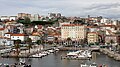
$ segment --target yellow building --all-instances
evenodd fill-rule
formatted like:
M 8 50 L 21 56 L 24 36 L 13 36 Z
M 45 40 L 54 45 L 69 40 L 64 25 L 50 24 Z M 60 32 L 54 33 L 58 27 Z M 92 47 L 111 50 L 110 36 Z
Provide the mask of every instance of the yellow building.
M 88 32 L 87 38 L 88 42 L 89 43 L 93 43 L 98 42 L 98 33 L 96 32 Z
M 63 24 L 61 28 L 61 36 L 62 40 L 64 40 L 68 38 L 68 37 L 72 39 L 72 40 L 76 40 L 85 39 L 86 37 L 86 27 L 84 25 L 80 25 L 70 24 Z

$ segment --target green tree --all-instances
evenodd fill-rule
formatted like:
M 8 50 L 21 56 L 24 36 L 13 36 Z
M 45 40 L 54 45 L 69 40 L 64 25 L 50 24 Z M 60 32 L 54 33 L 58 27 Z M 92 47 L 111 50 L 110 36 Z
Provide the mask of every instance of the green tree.
M 99 42 L 95 42 L 95 45 L 99 45 Z
M 39 46 L 41 44 L 41 40 L 37 40 L 36 42 Z
M 31 38 L 27 38 L 26 41 L 27 45 L 28 44 L 27 48 L 29 49 L 29 54 L 30 52 L 31 47 L 32 49 L 32 42 Z
M 56 37 L 55 36 L 54 41 L 57 45 L 58 41 L 58 38 Z

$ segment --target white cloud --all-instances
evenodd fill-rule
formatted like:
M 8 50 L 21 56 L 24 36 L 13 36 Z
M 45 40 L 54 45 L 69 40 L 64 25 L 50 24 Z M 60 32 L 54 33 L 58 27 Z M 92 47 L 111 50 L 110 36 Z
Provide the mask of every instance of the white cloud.
M 107 17 L 113 18 L 113 17 L 117 18 L 119 17 L 120 7 L 120 1 L 118 0 L 0 0 L 0 15 L 15 15 L 19 12 L 26 12 L 34 14 L 37 13 L 42 14 L 46 14 L 52 12 L 59 12 L 66 16 L 87 16 L 88 14 L 91 15 L 95 16 L 100 15 Z

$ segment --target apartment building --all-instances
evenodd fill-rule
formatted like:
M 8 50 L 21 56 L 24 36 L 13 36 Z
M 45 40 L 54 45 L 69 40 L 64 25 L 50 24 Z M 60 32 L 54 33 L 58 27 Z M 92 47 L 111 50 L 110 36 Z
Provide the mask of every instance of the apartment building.
M 94 43 L 99 41 L 98 38 L 98 33 L 96 32 L 88 32 L 87 37 L 88 43 Z
M 68 38 L 68 37 L 72 39 L 72 40 L 76 40 L 85 39 L 86 37 L 86 27 L 84 25 L 80 25 L 70 24 L 63 24 L 61 28 L 61 39 L 64 40 Z

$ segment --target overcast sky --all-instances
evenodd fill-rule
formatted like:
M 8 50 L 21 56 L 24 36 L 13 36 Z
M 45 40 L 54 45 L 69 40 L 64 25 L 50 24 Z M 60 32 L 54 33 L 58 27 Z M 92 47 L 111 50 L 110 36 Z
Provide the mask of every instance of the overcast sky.
M 36 14 L 45 15 L 52 12 L 62 13 L 62 15 L 69 16 L 80 16 L 84 17 L 88 15 L 95 16 L 102 16 L 110 18 L 119 18 L 120 16 L 120 0 L 0 0 L 0 15 L 17 15 L 17 13 L 25 12 L 26 13 Z

